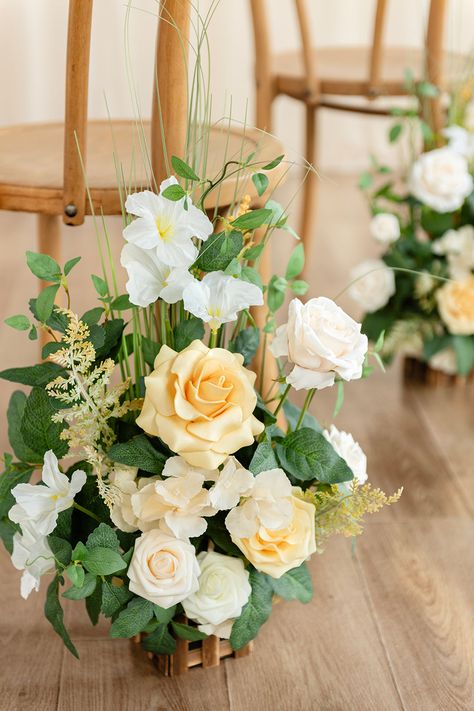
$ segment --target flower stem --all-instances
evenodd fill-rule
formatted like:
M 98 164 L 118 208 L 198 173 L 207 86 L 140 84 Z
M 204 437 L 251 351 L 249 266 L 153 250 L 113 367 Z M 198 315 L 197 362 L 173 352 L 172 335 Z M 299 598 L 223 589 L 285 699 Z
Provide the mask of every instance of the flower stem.
M 209 343 L 209 348 L 213 348 L 217 347 L 218 341 L 218 337 L 219 331 L 217 330 L 212 330 L 210 334 Z
M 167 344 L 167 339 L 166 324 L 167 318 L 166 307 L 166 303 L 161 299 L 159 303 L 160 311 L 160 321 L 161 341 L 162 345 Z
M 295 428 L 295 431 L 299 429 L 304 419 L 306 413 L 310 405 L 316 391 L 316 389 L 314 388 L 309 390 L 306 396 L 305 401 Z
M 102 523 L 101 519 L 95 514 L 86 508 L 74 501 L 73 503 L 73 507 L 100 523 Z
M 288 395 L 291 388 L 291 384 L 288 384 L 285 389 L 276 408 L 273 412 L 274 416 L 278 415 Z

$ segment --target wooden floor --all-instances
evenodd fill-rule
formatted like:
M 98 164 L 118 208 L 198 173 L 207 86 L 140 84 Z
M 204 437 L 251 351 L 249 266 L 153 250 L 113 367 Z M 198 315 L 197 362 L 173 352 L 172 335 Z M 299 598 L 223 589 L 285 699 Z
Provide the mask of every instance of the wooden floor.
M 372 518 L 354 548 L 349 540 L 332 540 L 325 553 L 310 562 L 316 591 L 311 604 L 279 603 L 259 636 L 251 657 L 228 661 L 215 670 L 192 670 L 185 678 L 165 679 L 157 676 L 140 650 L 127 640 L 108 640 L 106 624 L 93 629 L 77 603 L 66 604 L 66 618 L 81 657 L 80 663 L 67 652 L 42 616 L 43 591 L 24 602 L 19 598 L 19 577 L 3 550 L 0 559 L 0 711 L 30 710 L 91 711 L 222 711 L 392 711 L 473 711 L 474 703 L 474 389 L 402 387 L 397 366 L 385 376 L 379 373 L 368 381 L 350 384 L 337 426 L 350 430 L 368 453 L 370 481 L 390 492 L 402 485 L 406 488 L 399 504 Z M 322 182 L 318 223 L 319 255 L 314 267 L 314 292 L 333 296 L 348 282 L 347 269 L 375 248 L 368 239 L 365 206 L 351 179 L 334 176 Z M 0 269 L 1 300 L 0 317 L 26 311 L 24 305 L 36 286 L 22 265 L 22 252 L 34 245 L 34 221 L 32 217 L 0 214 L 0 230 L 3 248 Z M 90 297 L 87 272 L 94 256 L 94 236 L 90 225 L 65 231 L 66 257 L 85 253 L 83 269 L 77 273 L 73 289 L 82 310 Z M 0 361 L 3 366 L 34 363 L 35 347 L 20 334 L 0 329 Z M 315 398 L 314 413 L 327 423 L 336 398 L 334 391 L 324 391 Z M 4 412 L 11 387 L 1 382 L 0 409 Z M 120 223 L 111 220 L 111 231 L 120 245 Z M 0 432 L 1 451 L 7 449 L 5 425 Z

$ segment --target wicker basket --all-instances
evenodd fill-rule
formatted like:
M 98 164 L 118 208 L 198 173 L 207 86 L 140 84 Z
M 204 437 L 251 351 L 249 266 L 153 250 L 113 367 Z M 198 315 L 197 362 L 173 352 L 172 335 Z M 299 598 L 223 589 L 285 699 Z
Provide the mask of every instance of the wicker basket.
M 431 386 L 461 385 L 465 385 L 469 382 L 474 382 L 474 369 L 468 376 L 452 375 L 431 368 L 427 363 L 412 357 L 407 356 L 404 360 L 403 367 L 403 377 L 405 382 L 410 383 L 419 383 Z

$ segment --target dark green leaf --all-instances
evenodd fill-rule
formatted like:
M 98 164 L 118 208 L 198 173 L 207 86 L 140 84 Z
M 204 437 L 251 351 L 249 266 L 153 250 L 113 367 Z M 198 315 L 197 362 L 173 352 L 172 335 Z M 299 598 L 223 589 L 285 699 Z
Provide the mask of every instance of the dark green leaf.
M 59 287 L 58 283 L 50 286 L 43 288 L 36 300 L 36 309 L 40 322 L 45 323 L 51 316 L 53 311 L 54 301 Z
M 59 279 L 61 274 L 61 269 L 58 263 L 48 255 L 27 251 L 26 253 L 28 266 L 34 275 L 43 280 L 50 281 L 54 281 Z
M 60 342 L 52 341 L 45 344 L 42 349 L 41 356 L 43 360 L 47 360 L 51 354 L 56 352 L 64 347 L 64 343 Z
M 134 466 L 153 474 L 160 474 L 166 461 L 167 457 L 155 449 L 149 439 L 144 435 L 137 435 L 127 442 L 113 445 L 108 454 L 109 458 L 116 462 L 130 466 Z
M 48 362 L 28 367 L 24 367 L 12 368 L 0 371 L 0 378 L 25 385 L 43 387 L 61 374 L 63 377 L 66 373 L 65 369 L 55 363 Z
M 83 561 L 83 565 L 88 571 L 97 575 L 110 575 L 126 568 L 126 565 L 119 553 L 107 547 L 100 546 L 89 549 Z
M 337 454 L 332 446 L 321 433 L 316 432 L 312 429 L 305 427 L 287 435 L 281 443 L 277 444 L 277 454 L 283 468 L 297 480 L 304 481 L 318 480 L 323 483 L 332 484 L 353 480 L 353 473 L 345 461 Z
M 389 139 L 390 143 L 394 143 L 399 137 L 402 131 L 403 127 L 403 125 L 399 123 L 397 123 L 392 126 L 389 131 Z
M 162 345 L 146 337 L 142 337 L 142 341 L 141 342 L 143 355 L 146 363 L 153 368 L 155 359 L 159 352 Z M 175 346 L 176 344 L 176 335 L 175 337 Z M 204 327 L 203 329 L 203 335 L 204 333 Z
M 99 327 L 105 331 L 103 343 L 98 348 L 97 344 L 94 344 L 96 352 L 96 359 L 99 361 L 109 357 L 115 359 L 120 347 L 120 344 L 125 324 L 123 319 L 114 319 L 112 320 L 108 320 L 103 326 Z
M 88 573 L 84 575 L 84 580 L 82 586 L 78 587 L 70 587 L 67 591 L 63 593 L 63 597 L 73 600 L 77 600 L 84 599 L 92 595 L 96 588 L 98 578 L 94 574 Z
M 279 464 L 272 446 L 270 442 L 262 442 L 258 444 L 249 466 L 249 470 L 255 475 L 256 475 L 263 471 L 267 471 L 272 469 L 279 468 Z
M 280 155 L 274 159 L 269 163 L 262 167 L 262 170 L 271 170 L 278 166 L 284 158 L 284 154 Z
M 126 609 L 122 611 L 113 623 L 110 630 L 110 636 L 114 638 L 130 638 L 142 631 L 146 625 L 153 617 L 153 603 L 140 597 L 136 597 L 131 600 Z
M 64 268 L 64 274 L 67 276 L 78 262 L 82 259 L 81 258 L 80 256 L 71 259 L 66 262 Z
M 268 224 L 271 217 L 272 217 L 272 213 L 271 209 L 261 208 L 246 213 L 235 219 L 232 223 L 232 228 L 244 232 L 254 230 L 260 227 L 264 224 Z
M 68 541 L 54 535 L 48 535 L 48 543 L 54 556 L 60 570 L 69 565 L 71 559 L 72 547 Z
M 144 650 L 158 654 L 172 654 L 176 649 L 176 642 L 169 632 L 167 624 L 159 624 L 155 631 L 145 637 L 142 642 L 142 646 Z
M 29 340 L 34 341 L 38 339 L 38 331 L 35 325 L 32 325 L 28 335 Z
M 55 453 L 58 458 L 64 457 L 68 450 L 68 445 L 66 441 L 60 439 L 60 434 L 64 428 L 64 425 L 60 423 L 52 423 L 51 418 L 55 411 L 50 399 L 45 391 L 41 388 L 35 387 L 31 392 L 27 400 L 24 411 L 21 426 L 21 434 L 27 447 L 35 451 L 39 456 L 41 461 L 46 451 L 51 450 Z
M 181 199 L 186 196 L 186 191 L 179 185 L 175 184 L 169 186 L 162 191 L 161 195 L 171 201 L 177 201 Z
M 255 173 L 252 177 L 252 181 L 257 191 L 258 196 L 262 196 L 269 184 L 269 180 L 267 176 L 261 173 Z
M 90 275 L 95 289 L 98 295 L 103 298 L 108 296 L 108 288 L 107 284 L 104 279 L 96 275 Z
M 240 617 L 236 619 L 232 627 L 230 639 L 230 643 L 233 649 L 237 650 L 243 647 L 256 637 L 260 628 L 266 621 L 271 614 L 273 590 L 268 581 L 268 577 L 254 570 L 250 570 L 250 582 L 252 589 L 250 597 L 243 609 Z
M 28 483 L 33 473 L 34 469 L 32 467 L 18 472 L 9 471 L 8 468 L 0 477 L 0 518 L 5 517 L 10 509 L 15 503 L 15 500 L 10 491 L 18 484 L 23 483 Z
M 171 158 L 171 161 L 174 172 L 179 176 L 186 179 L 193 181 L 199 181 L 199 177 L 192 168 L 188 164 L 178 157 L 173 155 Z
M 182 321 L 176 325 L 173 331 L 174 337 L 174 346 L 176 351 L 180 352 L 189 345 L 192 341 L 203 339 L 205 330 L 201 319 L 194 317 L 190 317 L 189 319 Z
M 104 523 L 100 523 L 98 527 L 91 533 L 87 539 L 86 545 L 89 550 L 99 547 L 112 549 L 118 551 L 120 544 L 116 533 L 110 526 Z
M 56 632 L 62 639 L 67 648 L 75 657 L 79 658 L 77 651 L 69 636 L 64 624 L 64 614 L 59 601 L 59 579 L 57 576 L 50 584 L 48 588 L 46 598 L 44 610 L 46 617 Z
M 30 329 L 30 322 L 27 316 L 21 315 L 15 315 L 5 319 L 5 324 L 16 330 L 23 331 Z
M 67 541 L 71 538 L 72 530 L 72 518 L 73 508 L 71 507 L 63 511 L 59 512 L 57 520 L 56 525 L 53 531 L 53 535 L 63 539 Z M 67 471 L 66 474 L 69 479 L 70 475 Z
M 162 624 L 166 624 L 171 621 L 175 614 L 176 610 L 176 605 L 170 607 L 166 609 L 156 604 L 154 604 L 153 608 L 155 617 L 158 622 Z
M 97 324 L 100 320 L 104 312 L 104 307 L 96 307 L 91 309 L 84 313 L 82 317 L 81 316 L 81 321 L 90 327 Z
M 232 352 L 236 352 L 242 354 L 244 358 L 244 365 L 248 365 L 254 357 L 258 349 L 260 337 L 260 332 L 258 328 L 251 326 L 239 332 L 235 340 L 229 342 L 229 350 Z
M 190 641 L 196 641 L 206 639 L 208 635 L 203 632 L 199 631 L 196 627 L 192 627 L 188 625 L 175 622 L 172 622 L 172 626 L 173 630 L 177 636 L 183 639 Z
M 88 596 L 85 600 L 87 613 L 91 622 L 95 627 L 99 619 L 101 609 L 102 599 L 102 582 L 99 577 L 96 582 L 96 586 L 92 594 Z
M 241 233 L 236 231 L 232 231 L 229 233 L 222 232 L 217 234 L 211 235 L 203 245 L 194 266 L 206 272 L 225 270 L 230 263 L 241 251 L 243 247 L 243 238 Z
M 305 563 L 289 571 L 277 579 L 268 577 L 268 580 L 276 595 L 286 600 L 299 600 L 300 602 L 307 603 L 312 599 L 313 591 L 312 581 Z
M 13 537 L 15 533 L 19 530 L 19 526 L 11 521 L 6 517 L 0 519 L 0 537 L 8 553 L 12 556 L 13 548 Z
M 125 585 L 119 586 L 115 585 L 111 582 L 104 580 L 102 588 L 102 603 L 101 612 L 107 617 L 111 617 L 117 613 L 124 605 L 126 605 L 133 596 L 132 594 Z
M 128 294 L 124 294 L 117 297 L 112 301 L 110 306 L 114 310 L 121 311 L 133 308 L 135 306 L 130 303 Z
M 256 259 L 263 251 L 265 249 L 265 245 L 263 242 L 259 242 L 261 243 L 252 246 L 248 249 L 245 252 L 245 258 L 251 261 Z
M 7 412 L 8 428 L 8 436 L 10 444 L 15 454 L 20 461 L 32 463 L 39 463 L 38 456 L 32 449 L 26 446 L 21 433 L 21 424 L 26 403 L 28 397 L 21 391 L 15 391 L 11 396 L 9 403 Z

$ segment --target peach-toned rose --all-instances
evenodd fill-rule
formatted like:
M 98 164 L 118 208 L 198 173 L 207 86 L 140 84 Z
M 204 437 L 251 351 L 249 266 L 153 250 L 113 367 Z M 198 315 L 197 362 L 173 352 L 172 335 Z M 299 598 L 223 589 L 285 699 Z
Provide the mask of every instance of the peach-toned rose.
M 437 291 L 437 298 L 439 311 L 442 319 L 450 333 L 457 335 L 470 335 L 474 334 L 474 275 L 461 282 L 451 282 L 447 283 Z
M 148 434 L 160 437 L 172 451 L 183 457 L 190 465 L 207 469 L 216 469 L 232 453 L 245 446 L 252 444 L 254 437 L 262 432 L 265 426 L 252 415 L 256 402 L 256 394 L 253 386 L 256 376 L 242 366 L 243 356 L 220 348 L 210 349 L 199 340 L 195 340 L 181 352 L 177 353 L 166 345 L 162 347 L 155 360 L 153 373 L 145 379 L 146 390 L 144 406 L 136 423 Z
M 248 538 L 237 538 L 232 535 L 232 540 L 239 548 L 256 569 L 274 578 L 279 578 L 289 570 L 298 567 L 311 555 L 316 551 L 315 534 L 315 505 L 301 499 L 297 496 L 292 496 L 293 510 L 292 520 L 287 527 L 277 530 L 271 530 L 261 525 L 256 533 Z

